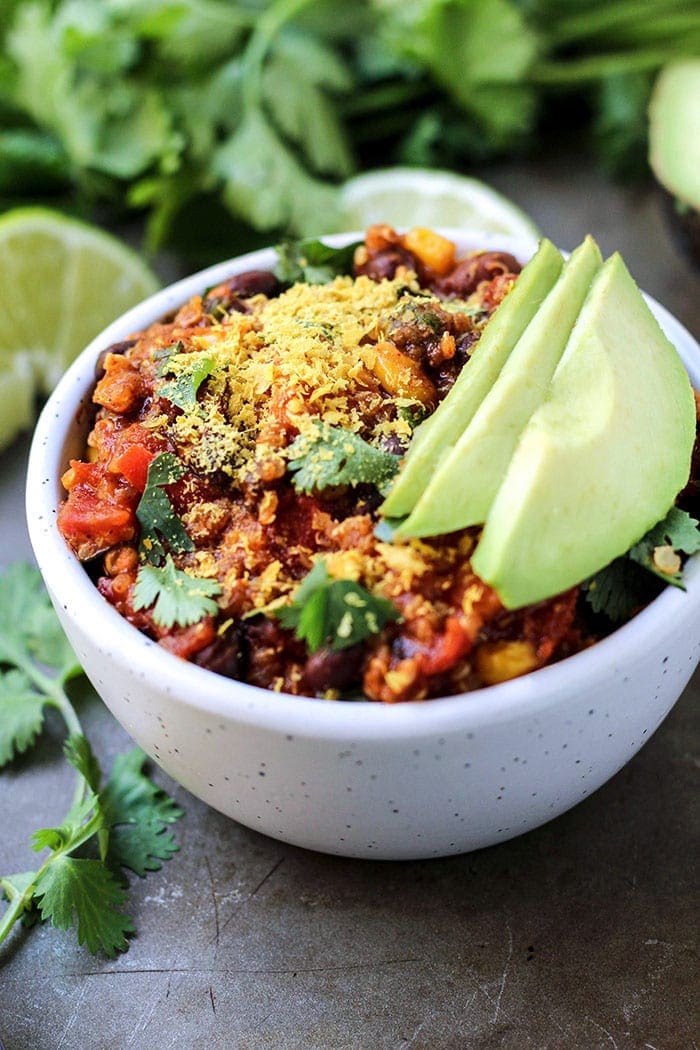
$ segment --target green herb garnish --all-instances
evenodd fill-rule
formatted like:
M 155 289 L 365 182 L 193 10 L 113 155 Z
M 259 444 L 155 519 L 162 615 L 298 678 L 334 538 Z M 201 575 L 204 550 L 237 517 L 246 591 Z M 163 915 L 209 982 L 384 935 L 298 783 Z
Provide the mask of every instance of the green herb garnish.
M 387 623 L 400 620 L 400 613 L 389 600 L 375 595 L 354 581 L 333 579 L 328 573 L 323 560 L 319 559 L 297 589 L 291 604 L 277 608 L 271 612 L 287 630 L 294 630 L 296 638 L 305 641 L 311 654 L 326 645 L 336 652 L 350 647 L 370 636 L 379 633 Z
M 165 347 L 158 348 L 153 353 L 153 360 L 157 365 L 157 375 L 162 378 L 170 373 L 170 359 L 177 354 L 184 352 L 184 343 L 178 339 L 178 341 Z
M 161 564 L 165 556 L 164 540 L 173 552 L 190 551 L 194 549 L 194 544 L 174 510 L 171 501 L 163 488 L 180 480 L 186 472 L 184 467 L 173 453 L 160 453 L 148 465 L 147 483 L 135 513 L 141 525 L 141 535 L 139 551 L 142 559 L 152 564 Z
M 201 385 L 214 369 L 214 361 L 209 356 L 201 355 L 185 368 L 178 372 L 173 380 L 160 387 L 156 392 L 159 397 L 165 398 L 185 412 L 194 410 L 197 406 L 197 393 Z M 166 374 L 173 374 L 173 367 L 169 358 L 166 368 Z
M 673 507 L 662 521 L 656 525 L 624 555 L 616 559 L 593 576 L 583 585 L 586 598 L 594 612 L 603 614 L 613 622 L 621 622 L 629 618 L 636 609 L 652 600 L 662 589 L 661 581 L 684 589 L 681 570 L 669 573 L 661 571 L 655 562 L 654 553 L 659 547 L 671 547 L 674 551 L 688 555 L 700 551 L 700 529 L 697 521 L 684 511 Z
M 293 474 L 292 483 L 297 491 L 306 492 L 342 485 L 374 484 L 382 494 L 398 470 L 401 456 L 385 452 L 371 445 L 358 435 L 348 430 L 316 421 L 313 431 L 299 435 L 287 449 L 288 467 Z
M 32 837 L 34 851 L 49 851 L 36 870 L 0 877 L 0 893 L 9 903 L 0 920 L 0 944 L 7 938 L 17 921 L 46 920 L 62 930 L 76 926 L 78 942 L 94 953 L 102 951 L 111 956 L 128 948 L 127 936 L 134 931 L 133 920 L 122 910 L 128 899 L 124 867 L 140 875 L 158 869 L 179 847 L 166 827 L 182 815 L 178 806 L 142 772 L 145 757 L 139 749 L 118 757 L 106 782 L 67 692 L 67 683 L 81 671 L 54 613 L 37 571 L 24 563 L 10 567 L 0 579 L 0 767 L 32 746 L 43 726 L 45 708 L 56 708 L 67 728 L 64 757 L 78 774 L 72 802 L 61 825 L 37 830 Z
M 690 555 L 700 550 L 700 532 L 699 523 L 686 512 L 674 506 L 664 519 L 651 529 L 629 552 L 629 557 L 665 582 L 684 589 L 681 570 L 674 572 L 665 572 L 659 569 L 654 555 L 657 548 L 670 547 L 676 552 Z
M 136 610 L 153 607 L 152 614 L 156 624 L 168 628 L 174 625 L 185 626 L 199 622 L 203 617 L 217 613 L 218 607 L 213 597 L 221 593 L 221 586 L 214 580 L 196 577 L 176 568 L 171 556 L 167 555 L 163 566 L 142 565 L 139 570 L 133 596 L 133 603 Z
M 299 241 L 287 241 L 277 247 L 278 257 L 275 274 L 280 281 L 289 285 L 300 282 L 311 284 L 324 284 L 330 282 L 338 275 L 351 274 L 353 269 L 353 261 L 355 250 L 363 242 L 357 242 L 338 248 L 331 247 L 318 240 L 311 239 Z

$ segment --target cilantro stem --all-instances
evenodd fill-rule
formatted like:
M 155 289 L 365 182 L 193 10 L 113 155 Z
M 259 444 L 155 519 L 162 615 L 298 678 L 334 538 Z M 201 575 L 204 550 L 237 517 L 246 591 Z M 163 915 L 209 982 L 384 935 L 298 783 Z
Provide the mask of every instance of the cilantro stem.
M 265 60 L 273 40 L 286 23 L 292 19 L 305 8 L 311 5 L 316 0 L 276 0 L 258 19 L 254 30 L 247 44 L 243 61 L 243 108 L 249 112 L 259 107 L 262 93 L 262 77 Z
M 538 85 L 555 85 L 575 84 L 627 73 L 652 71 L 674 58 L 688 53 L 688 47 L 680 44 L 676 45 L 672 44 L 662 49 L 645 49 L 589 56 L 578 59 L 554 61 L 541 61 L 535 65 L 528 76 L 529 82 Z
M 0 921 L 0 945 L 6 939 L 15 923 L 20 918 L 30 900 L 33 893 L 35 878 L 29 887 L 22 892 L 18 892 L 9 879 L 0 879 L 0 888 L 8 898 L 10 902 Z
M 60 677 L 53 678 L 41 672 L 33 662 L 25 657 L 22 653 L 18 651 L 13 657 L 15 663 L 30 679 L 37 688 L 48 697 L 46 704 L 58 710 L 70 735 L 84 736 L 83 729 L 76 712 L 62 685 Z M 86 786 L 84 778 L 78 773 L 71 805 L 78 805 L 84 796 Z
M 83 729 L 73 706 L 63 688 L 60 678 L 53 678 L 40 671 L 33 662 L 19 653 L 13 657 L 15 663 L 30 679 L 37 688 L 49 698 L 47 702 L 58 710 L 62 717 L 70 735 L 83 735 Z
M 559 48 L 592 37 L 605 37 L 608 48 L 617 37 L 624 38 L 630 27 L 634 29 L 641 26 L 649 27 L 651 31 L 657 33 L 668 25 L 669 16 L 684 14 L 682 6 L 672 0 L 647 0 L 642 7 L 637 0 L 621 0 L 609 4 L 580 12 L 568 17 L 561 18 L 548 30 L 551 43 Z
M 97 832 L 99 837 L 101 830 L 101 815 L 96 811 L 91 818 L 83 825 L 79 836 L 70 838 L 70 840 L 50 852 L 41 865 L 31 876 L 31 880 L 22 892 L 18 892 L 9 879 L 0 879 L 0 887 L 11 902 L 0 920 L 0 945 L 6 939 L 12 928 L 30 904 L 39 882 L 44 873 L 55 860 L 65 854 L 72 853 Z M 85 782 L 81 776 L 81 780 L 84 791 Z

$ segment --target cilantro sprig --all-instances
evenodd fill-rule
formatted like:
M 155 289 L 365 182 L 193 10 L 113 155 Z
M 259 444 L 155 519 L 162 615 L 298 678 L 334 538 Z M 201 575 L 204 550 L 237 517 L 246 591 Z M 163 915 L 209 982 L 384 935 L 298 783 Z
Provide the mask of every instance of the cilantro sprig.
M 274 273 L 282 283 L 289 285 L 299 282 L 310 284 L 323 284 L 331 282 L 337 275 L 352 274 L 354 254 L 361 242 L 355 242 L 338 248 L 328 245 L 317 239 L 286 241 L 277 246 L 278 261 Z
M 128 949 L 128 935 L 134 931 L 133 921 L 123 909 L 129 898 L 124 868 L 142 876 L 158 869 L 178 848 L 169 826 L 182 815 L 178 806 L 142 772 L 145 756 L 138 748 L 117 758 L 106 781 L 65 687 L 81 670 L 51 606 L 38 572 L 26 564 L 17 564 L 0 576 L 0 767 L 32 746 L 43 727 L 45 710 L 51 706 L 59 712 L 68 731 L 63 754 L 77 775 L 73 797 L 61 825 L 37 829 L 31 837 L 34 851 L 46 854 L 35 870 L 0 877 L 0 893 L 9 903 L 0 919 L 0 945 L 8 937 L 17 922 L 40 918 L 63 930 L 76 927 L 78 941 L 94 953 L 102 951 L 109 956 Z
M 176 567 L 169 554 L 162 567 L 144 565 L 140 568 L 134 590 L 133 605 L 136 610 L 153 606 L 153 618 L 159 625 L 169 628 L 175 624 L 186 626 L 197 622 L 207 615 L 216 614 L 218 607 L 214 597 L 221 593 L 221 586 L 214 580 L 192 576 Z
M 700 524 L 686 512 L 673 506 L 666 517 L 645 534 L 626 554 L 616 559 L 591 577 L 583 586 L 586 598 L 595 613 L 601 613 L 614 622 L 621 622 L 629 618 L 635 610 L 656 597 L 665 583 L 684 589 L 680 556 L 677 560 L 678 567 L 666 572 L 659 568 L 658 551 L 665 547 L 678 554 L 690 555 L 700 550 Z
M 151 608 L 154 622 L 164 627 L 188 626 L 217 611 L 215 596 L 221 593 L 221 587 L 216 581 L 192 576 L 176 567 L 170 552 L 181 553 L 193 550 L 195 546 L 174 509 L 165 488 L 181 479 L 187 471 L 173 453 L 160 453 L 149 464 L 146 486 L 136 511 L 141 527 L 140 554 L 143 564 L 139 567 L 132 601 L 136 610 Z
M 299 435 L 287 449 L 288 468 L 293 474 L 292 483 L 298 492 L 311 492 L 333 486 L 345 485 L 374 484 L 382 494 L 398 470 L 400 456 L 376 448 L 352 431 L 317 422 L 310 432 Z
M 194 544 L 176 513 L 164 488 L 182 479 L 186 472 L 184 467 L 173 453 L 160 453 L 149 464 L 146 485 L 136 511 L 141 528 L 140 555 L 146 561 L 152 564 L 161 564 L 165 557 L 164 540 L 172 551 L 183 552 L 194 550 Z
M 184 412 L 192 412 L 198 408 L 197 393 L 204 380 L 210 376 L 215 366 L 213 359 L 206 355 L 199 355 L 185 367 L 175 373 L 170 357 L 167 362 L 165 374 L 174 374 L 175 378 L 161 386 L 157 391 L 157 396 L 165 398 Z
M 381 631 L 385 625 L 401 618 L 398 609 L 388 600 L 372 593 L 354 581 L 333 579 L 329 574 L 323 560 L 319 559 L 298 588 L 291 603 L 274 609 L 272 613 L 285 629 L 293 630 L 297 638 L 305 642 L 311 654 L 326 645 L 336 652 L 348 648 Z

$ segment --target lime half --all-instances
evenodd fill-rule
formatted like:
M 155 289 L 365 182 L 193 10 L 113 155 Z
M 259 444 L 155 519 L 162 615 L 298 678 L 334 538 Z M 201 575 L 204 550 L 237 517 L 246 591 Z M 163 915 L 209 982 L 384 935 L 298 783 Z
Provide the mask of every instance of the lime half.
M 480 180 L 444 171 L 398 167 L 377 170 L 360 175 L 346 182 L 340 189 L 340 208 L 344 229 L 363 229 L 374 223 L 385 222 L 400 229 L 415 226 L 452 227 L 516 237 L 539 238 L 540 232 L 534 222 L 516 205 Z
M 31 425 L 34 412 L 34 392 L 35 388 L 32 365 L 27 355 L 17 355 L 7 364 L 0 364 L 0 450 L 9 444 L 17 434 Z
M 11 210 L 0 218 L 0 372 L 0 448 L 32 420 L 26 413 L 27 400 L 31 405 L 36 392 L 48 393 L 71 361 L 107 324 L 158 288 L 157 278 L 134 252 L 112 236 L 95 227 L 48 209 L 31 207 Z

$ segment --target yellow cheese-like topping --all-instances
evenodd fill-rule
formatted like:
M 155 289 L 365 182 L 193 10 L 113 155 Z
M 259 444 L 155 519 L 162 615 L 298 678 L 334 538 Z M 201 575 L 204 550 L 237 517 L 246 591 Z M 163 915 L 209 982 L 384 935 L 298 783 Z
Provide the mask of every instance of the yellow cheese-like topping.
M 382 337 L 384 327 L 406 290 L 419 290 L 414 276 L 405 275 L 378 283 L 366 277 L 342 276 L 325 285 L 297 284 L 276 298 L 254 300 L 251 314 L 233 314 L 207 330 L 191 335 L 183 349 L 167 361 L 172 374 L 177 376 L 191 368 L 198 354 L 206 354 L 215 365 L 194 407 L 170 422 L 182 460 L 200 473 L 222 471 L 236 480 L 253 471 L 264 477 L 276 450 L 284 447 L 296 433 L 310 430 L 319 417 L 331 425 L 354 430 L 387 398 L 365 363 L 371 361 L 370 344 Z M 394 418 L 382 418 L 376 425 L 375 439 L 395 434 L 405 439 L 410 436 L 410 426 L 403 414 L 396 412 Z

